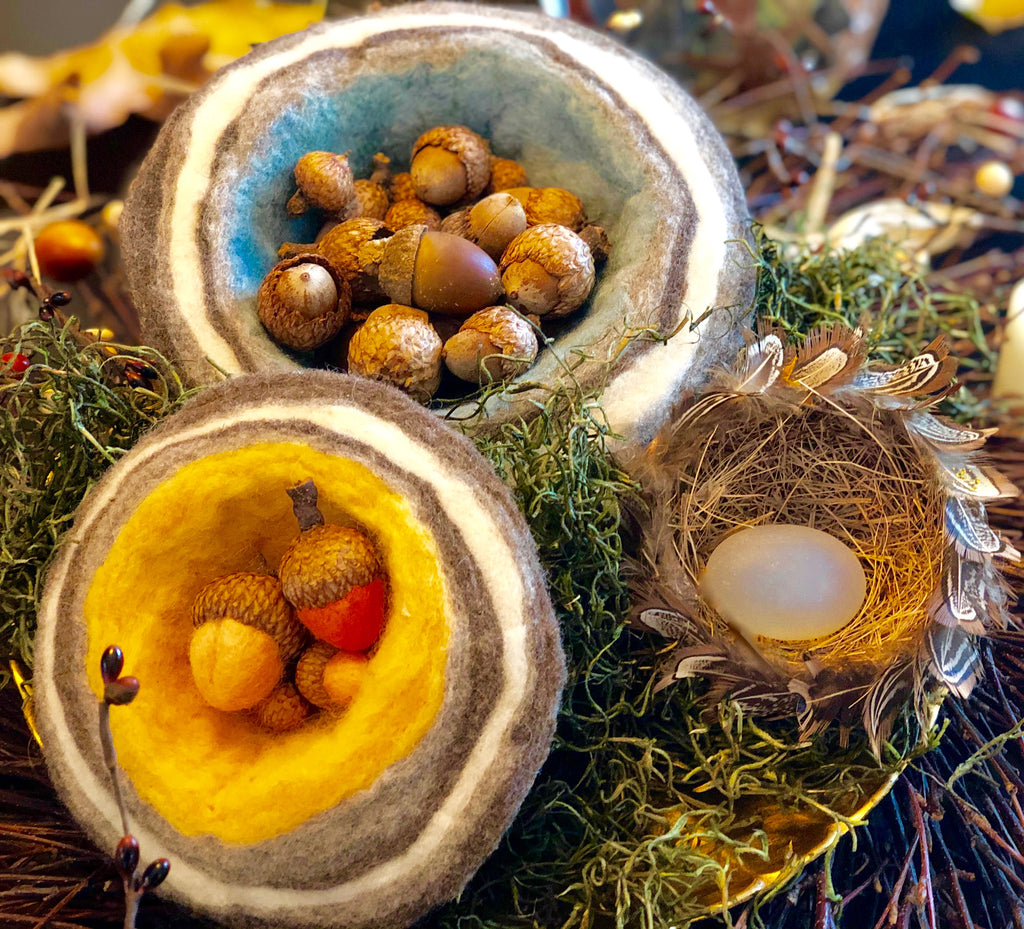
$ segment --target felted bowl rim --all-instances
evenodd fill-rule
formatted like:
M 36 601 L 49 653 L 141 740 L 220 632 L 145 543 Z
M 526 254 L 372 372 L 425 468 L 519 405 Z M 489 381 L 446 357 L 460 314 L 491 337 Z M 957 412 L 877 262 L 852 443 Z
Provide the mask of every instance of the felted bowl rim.
M 508 391 L 489 399 L 483 417 L 473 404 L 437 403 L 439 410 L 484 426 L 534 412 L 545 391 L 566 377 L 588 390 L 609 381 L 602 400 L 613 429 L 636 441 L 649 439 L 679 391 L 700 381 L 705 370 L 729 356 L 739 343 L 739 325 L 750 315 L 753 267 L 742 243 L 751 240 L 746 207 L 731 155 L 704 113 L 670 78 L 624 47 L 592 31 L 538 13 L 454 3 L 422 3 L 387 8 L 375 14 L 331 22 L 265 44 L 217 74 L 169 119 L 133 185 L 122 219 L 125 264 L 147 341 L 167 352 L 193 383 L 212 383 L 226 371 L 295 369 L 297 360 L 271 344 L 255 316 L 254 291 L 282 241 L 301 241 L 312 232 L 311 220 L 288 221 L 282 207 L 292 189 L 289 166 L 310 147 L 349 150 L 359 175 L 377 149 L 399 158 L 419 133 L 437 123 L 465 123 L 489 137 L 497 154 L 521 157 L 534 184 L 578 187 L 595 219 L 605 221 L 613 241 L 612 254 L 584 313 Z M 305 117 L 334 109 L 357 110 L 382 131 L 361 124 L 359 131 Z M 530 106 L 508 105 L 504 95 L 530 98 Z M 182 312 L 201 323 L 195 331 L 182 325 Z M 687 324 L 711 309 L 696 330 Z M 660 334 L 629 341 L 633 332 Z M 396 92 L 415 84 L 418 94 Z

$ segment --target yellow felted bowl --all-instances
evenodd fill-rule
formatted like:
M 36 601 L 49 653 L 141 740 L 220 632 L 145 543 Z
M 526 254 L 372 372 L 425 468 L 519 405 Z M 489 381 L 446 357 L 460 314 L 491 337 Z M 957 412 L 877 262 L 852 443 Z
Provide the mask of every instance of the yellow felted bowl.
M 251 926 L 403 926 L 456 893 L 499 841 L 548 751 L 564 669 L 557 628 L 529 533 L 510 497 L 484 459 L 464 439 L 391 388 L 323 372 L 239 378 L 209 390 L 141 441 L 86 499 L 49 575 L 37 636 L 36 691 L 38 721 L 48 765 L 63 801 L 101 847 L 112 850 L 123 832 L 98 738 L 99 658 L 109 644 L 123 648 L 126 672 L 141 679 L 140 696 L 128 707 L 113 707 L 110 718 L 131 825 L 147 860 L 163 855 L 172 862 L 166 889 L 176 899 L 229 923 Z M 273 570 L 298 531 L 286 489 L 312 478 L 326 520 L 358 526 L 374 539 L 386 570 L 390 596 L 383 636 L 370 654 L 366 681 L 344 714 L 325 713 L 286 734 L 261 730 L 249 713 L 223 713 L 205 704 L 192 681 L 188 658 L 192 600 L 207 582 L 235 571 Z

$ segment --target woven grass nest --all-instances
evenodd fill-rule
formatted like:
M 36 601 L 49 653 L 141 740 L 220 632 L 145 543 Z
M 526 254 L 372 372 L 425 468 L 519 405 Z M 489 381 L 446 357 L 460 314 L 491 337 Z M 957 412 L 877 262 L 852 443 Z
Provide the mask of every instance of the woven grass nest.
M 756 716 L 799 718 L 801 738 L 812 737 L 837 720 L 844 745 L 852 729 L 861 722 L 875 756 L 885 756 L 885 742 L 902 710 L 912 705 L 921 724 L 928 727 L 938 685 L 966 698 L 981 673 L 974 637 L 1007 626 L 1006 598 L 995 561 L 1020 557 L 987 523 L 984 503 L 1018 493 L 1010 483 L 976 460 L 990 430 L 971 429 L 929 412 L 950 390 L 957 363 L 940 337 L 901 366 L 867 367 L 865 332 L 838 324 L 813 330 L 798 349 L 776 331 L 751 341 L 732 370 L 723 372 L 662 431 L 635 466 L 643 480 L 651 506 L 638 582 L 635 622 L 678 642 L 662 656 L 660 686 L 699 676 L 710 681 L 705 700 L 711 706 L 727 695 Z M 867 592 L 854 617 L 837 631 L 802 640 L 739 634 L 703 596 L 708 560 L 723 540 L 746 527 L 791 524 L 819 529 L 851 548 L 864 571 Z

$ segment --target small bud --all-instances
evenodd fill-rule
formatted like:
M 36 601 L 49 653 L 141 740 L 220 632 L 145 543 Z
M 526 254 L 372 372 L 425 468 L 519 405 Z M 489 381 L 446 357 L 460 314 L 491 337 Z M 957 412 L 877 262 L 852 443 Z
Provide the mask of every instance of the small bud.
M 136 889 L 144 893 L 153 889 L 160 885 L 167 878 L 170 868 L 170 863 L 168 859 L 164 858 L 159 858 L 148 865 L 142 875 L 136 883 Z
M 103 653 L 100 664 L 102 679 L 105 684 L 110 684 L 117 680 L 123 668 L 124 658 L 122 650 L 117 645 L 111 645 Z
M 118 843 L 113 856 L 114 865 L 123 878 L 134 875 L 140 859 L 140 847 L 137 839 L 131 835 L 125 835 Z

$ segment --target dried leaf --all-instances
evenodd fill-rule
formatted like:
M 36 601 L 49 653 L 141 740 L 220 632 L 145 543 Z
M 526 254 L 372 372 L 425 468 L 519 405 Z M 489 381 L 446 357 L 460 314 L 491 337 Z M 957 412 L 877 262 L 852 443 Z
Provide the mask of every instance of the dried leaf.
M 15 152 L 63 146 L 69 142 L 71 120 L 80 120 L 91 134 L 114 128 L 134 113 L 161 121 L 175 105 L 218 68 L 248 52 L 252 45 L 301 29 L 323 17 L 324 0 L 298 4 L 267 2 L 263 0 L 213 0 L 190 8 L 171 2 L 133 27 L 115 26 L 93 44 L 43 57 L 32 57 L 17 53 L 0 54 L 0 94 L 18 100 L 0 110 L 0 159 Z

